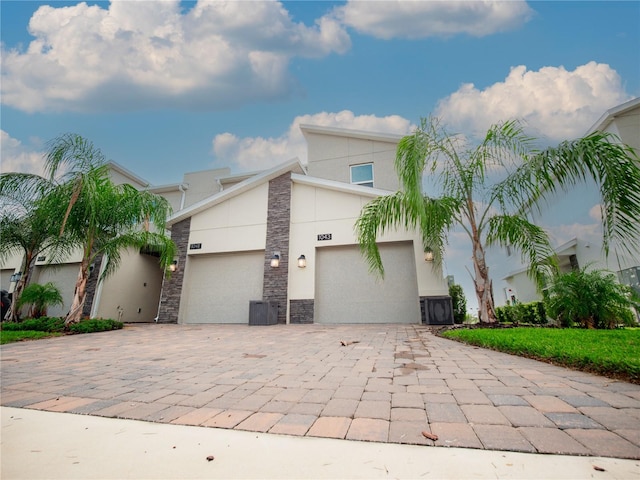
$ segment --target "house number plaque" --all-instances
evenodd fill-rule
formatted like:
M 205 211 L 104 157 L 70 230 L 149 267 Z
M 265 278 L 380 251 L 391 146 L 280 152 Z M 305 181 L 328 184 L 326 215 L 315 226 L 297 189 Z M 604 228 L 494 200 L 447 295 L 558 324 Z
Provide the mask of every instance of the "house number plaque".
M 319 234 L 317 235 L 317 239 L 318 241 L 322 241 L 331 240 L 332 238 L 332 234 L 330 233 L 327 233 L 323 234 Z
M 200 243 L 192 243 L 191 245 L 190 243 L 189 249 L 192 250 L 200 249 L 202 248 L 202 244 Z

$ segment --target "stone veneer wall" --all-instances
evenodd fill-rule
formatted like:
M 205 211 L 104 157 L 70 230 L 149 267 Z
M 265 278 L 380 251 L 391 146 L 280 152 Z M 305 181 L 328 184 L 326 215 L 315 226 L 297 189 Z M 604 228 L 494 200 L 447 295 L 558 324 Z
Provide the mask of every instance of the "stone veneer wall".
M 287 296 L 288 286 L 289 236 L 290 228 L 291 192 L 291 176 L 289 172 L 269 181 L 267 221 L 263 285 L 263 300 L 276 300 L 278 304 L 278 323 L 286 323 Z M 270 266 L 271 258 L 276 251 L 280 251 L 280 261 L 278 269 Z
M 99 254 L 94 261 L 94 266 L 91 270 L 87 283 L 86 288 L 86 295 L 82 313 L 82 317 L 88 317 L 90 316 L 97 289 L 98 280 L 100 273 L 101 266 L 103 255 Z
M 191 218 L 189 218 L 177 223 L 172 226 L 171 237 L 177 247 L 177 253 L 178 263 L 176 271 L 171 273 L 170 278 L 165 278 L 162 289 L 159 313 L 158 318 L 158 323 L 177 323 L 184 277 L 184 269 L 187 257 Z
M 290 324 L 310 324 L 314 323 L 314 299 L 299 299 L 290 301 Z

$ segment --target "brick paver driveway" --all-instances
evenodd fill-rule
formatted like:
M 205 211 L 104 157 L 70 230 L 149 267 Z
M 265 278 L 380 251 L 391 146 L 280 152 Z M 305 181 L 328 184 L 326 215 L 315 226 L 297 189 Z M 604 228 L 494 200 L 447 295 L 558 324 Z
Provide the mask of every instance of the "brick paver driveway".
M 225 325 L 134 325 L 121 331 L 64 337 L 2 346 L 2 405 L 63 412 L 294 435 L 303 435 L 373 441 L 532 452 L 640 458 L 640 386 L 460 344 L 434 336 L 428 327 L 413 325 L 301 325 L 256 327 Z M 423 431 L 437 435 L 436 441 L 425 438 Z

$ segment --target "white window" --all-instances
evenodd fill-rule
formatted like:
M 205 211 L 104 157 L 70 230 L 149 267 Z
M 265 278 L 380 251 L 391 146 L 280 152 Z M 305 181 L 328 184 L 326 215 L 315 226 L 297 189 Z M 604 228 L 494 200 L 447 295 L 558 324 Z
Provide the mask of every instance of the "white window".
M 373 187 L 373 163 L 367 164 L 353 165 L 350 167 L 351 173 L 351 184 Z

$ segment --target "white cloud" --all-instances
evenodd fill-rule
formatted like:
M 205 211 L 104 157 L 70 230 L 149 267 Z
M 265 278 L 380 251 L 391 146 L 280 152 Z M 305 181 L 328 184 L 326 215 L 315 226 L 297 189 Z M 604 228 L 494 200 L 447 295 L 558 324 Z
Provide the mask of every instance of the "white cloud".
M 371 2 L 365 1 L 350 1 L 345 5 L 334 9 L 334 15 L 344 23 L 363 33 L 369 34 L 382 39 L 401 38 L 413 39 L 437 36 L 449 36 L 457 34 L 466 34 L 478 37 L 517 28 L 529 19 L 533 12 L 524 1 L 410 1 L 396 0 Z
M 0 130 L 0 143 L 1 173 L 7 173 L 11 172 L 30 173 L 44 175 L 44 167 L 43 152 L 32 147 L 24 146 L 20 140 L 11 137 L 5 130 Z
M 597 244 L 602 242 L 602 225 L 599 221 L 598 223 L 588 224 L 575 223 L 546 227 L 554 246 L 561 245 L 575 238 L 578 238 L 585 241 Z
M 600 204 L 595 204 L 589 211 L 589 217 L 596 221 L 601 222 L 602 220 L 602 209 Z
M 335 52 L 344 53 L 350 46 L 349 36 L 335 18 L 326 15 L 311 26 L 293 22 L 286 9 L 278 2 L 214 2 L 201 0 L 191 9 L 183 14 L 179 0 L 157 1 L 113 0 L 107 9 L 82 3 L 67 7 L 42 6 L 32 15 L 28 29 L 35 38 L 24 52 L 2 48 L 2 103 L 28 112 L 58 110 L 82 111 L 151 108 L 158 104 L 198 109 L 227 107 L 286 96 L 291 92 L 294 82 L 288 71 L 289 60 L 294 56 L 319 57 Z
M 414 126 L 408 120 L 396 115 L 384 117 L 377 117 L 373 115 L 361 115 L 357 116 L 351 111 L 346 110 L 336 113 L 325 112 L 300 116 L 295 118 L 286 133 L 276 138 L 250 137 L 240 138 L 231 133 L 223 133 L 216 136 L 212 142 L 212 148 L 218 164 L 232 165 L 242 171 L 250 171 L 264 169 L 278 164 L 296 157 L 305 163 L 307 158 L 306 143 L 299 127 L 302 124 L 310 124 L 318 126 L 336 127 L 375 132 L 401 134 L 408 134 Z
M 544 67 L 537 71 L 528 71 L 525 66 L 513 67 L 504 81 L 496 83 L 480 91 L 472 84 L 465 84 L 452 94 L 439 102 L 436 113 L 449 125 L 466 132 L 483 134 L 492 123 L 512 119 L 523 119 L 532 130 L 535 135 L 557 141 L 579 137 L 608 109 L 630 99 L 624 90 L 620 76 L 609 65 L 590 62 L 570 72 L 563 67 Z

